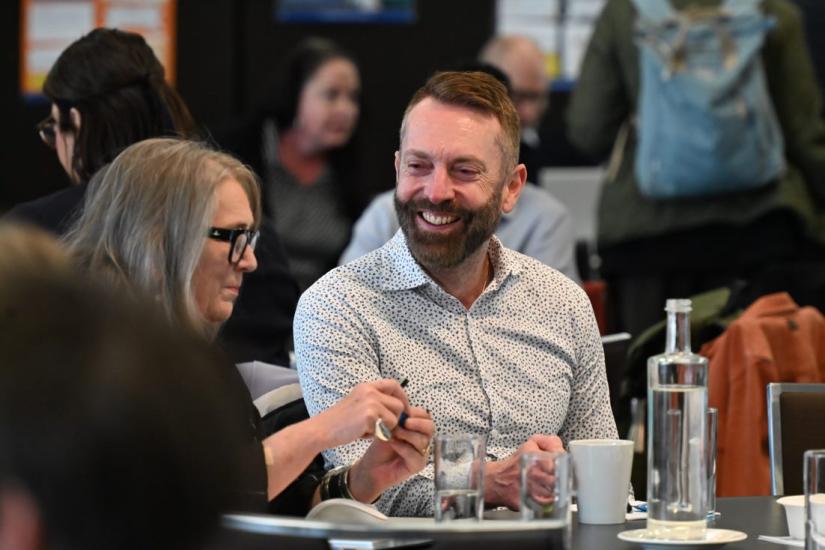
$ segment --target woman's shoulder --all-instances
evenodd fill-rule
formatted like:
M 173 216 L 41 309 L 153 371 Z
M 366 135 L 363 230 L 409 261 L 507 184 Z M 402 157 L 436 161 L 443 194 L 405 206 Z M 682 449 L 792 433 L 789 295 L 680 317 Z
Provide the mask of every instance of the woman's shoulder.
M 19 204 L 11 209 L 4 217 L 8 220 L 31 224 L 59 235 L 65 234 L 75 217 L 82 207 L 86 189 L 86 183 L 78 185 L 73 185 L 40 198 Z

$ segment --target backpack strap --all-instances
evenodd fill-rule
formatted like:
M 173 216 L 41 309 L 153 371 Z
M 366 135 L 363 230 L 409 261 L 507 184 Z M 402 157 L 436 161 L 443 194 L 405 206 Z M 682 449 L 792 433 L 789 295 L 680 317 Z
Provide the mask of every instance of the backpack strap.
M 673 19 L 676 14 L 669 0 L 631 0 L 638 14 L 644 19 L 653 24 L 660 24 Z

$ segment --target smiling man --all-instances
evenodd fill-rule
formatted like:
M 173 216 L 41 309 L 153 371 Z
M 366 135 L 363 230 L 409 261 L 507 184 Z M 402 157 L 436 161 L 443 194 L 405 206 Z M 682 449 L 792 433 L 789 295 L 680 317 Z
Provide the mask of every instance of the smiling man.
M 395 157 L 397 181 L 395 203 L 401 228 L 387 245 L 325 275 L 301 297 L 295 319 L 295 346 L 304 397 L 311 415 L 330 407 L 358 383 L 383 378 L 408 379 L 407 393 L 412 403 L 430 409 L 441 433 L 477 433 L 486 435 L 488 460 L 485 472 L 485 504 L 517 509 L 519 456 L 530 450 L 561 450 L 570 439 L 617 437 L 610 407 L 601 342 L 589 302 L 580 287 L 552 268 L 502 246 L 493 233 L 502 214 L 513 210 L 524 185 L 527 170 L 518 161 L 519 119 L 504 86 L 486 73 L 437 73 L 413 96 L 402 120 L 400 147 Z M 384 494 L 376 505 L 390 515 L 431 515 L 433 511 L 432 467 Z M 335 465 L 349 464 L 362 455 L 370 442 L 362 441 L 325 452 L 326 460 Z

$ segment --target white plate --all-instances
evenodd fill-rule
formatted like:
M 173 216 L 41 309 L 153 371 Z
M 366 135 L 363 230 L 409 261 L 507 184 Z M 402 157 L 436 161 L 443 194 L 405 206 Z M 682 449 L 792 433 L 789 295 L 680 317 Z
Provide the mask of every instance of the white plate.
M 656 539 L 652 537 L 646 529 L 631 530 L 622 532 L 617 535 L 619 539 L 628 542 L 641 544 L 643 548 L 651 550 L 666 549 L 676 547 L 680 550 L 708 550 L 712 548 L 718 548 L 729 543 L 742 541 L 747 538 L 746 533 L 733 530 L 707 528 L 703 539 L 690 541 L 678 540 Z

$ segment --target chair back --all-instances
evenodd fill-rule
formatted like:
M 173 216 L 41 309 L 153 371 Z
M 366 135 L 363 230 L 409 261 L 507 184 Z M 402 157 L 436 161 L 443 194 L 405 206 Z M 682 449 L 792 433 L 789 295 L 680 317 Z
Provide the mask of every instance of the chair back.
M 251 396 L 253 400 L 257 400 L 268 392 L 290 384 L 297 384 L 299 380 L 298 374 L 296 370 L 291 368 L 267 363 L 259 361 L 250 361 L 252 362 L 238 363 L 236 366 L 248 388 Z
M 629 409 L 626 410 L 621 407 L 619 399 L 622 394 L 622 383 L 625 372 L 626 359 L 631 337 L 629 333 L 623 332 L 609 335 L 604 335 L 601 337 L 604 353 L 606 372 L 610 395 L 611 407 L 615 418 L 618 424 L 622 424 L 621 420 L 625 420 L 629 414 Z
M 825 384 L 771 383 L 767 386 L 768 420 L 768 437 L 771 472 L 771 489 L 773 495 L 796 494 L 803 494 L 803 452 L 809 449 L 825 448 Z
M 290 425 L 309 418 L 299 383 L 285 385 L 270 391 L 255 400 L 254 403 L 261 416 L 263 435 L 268 436 Z

